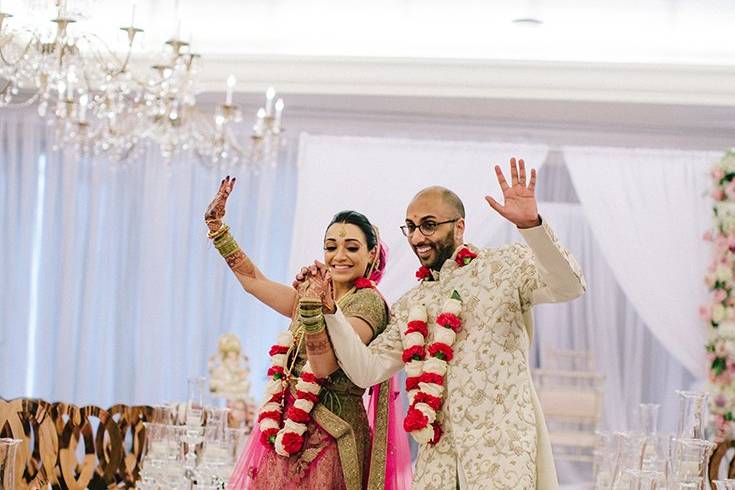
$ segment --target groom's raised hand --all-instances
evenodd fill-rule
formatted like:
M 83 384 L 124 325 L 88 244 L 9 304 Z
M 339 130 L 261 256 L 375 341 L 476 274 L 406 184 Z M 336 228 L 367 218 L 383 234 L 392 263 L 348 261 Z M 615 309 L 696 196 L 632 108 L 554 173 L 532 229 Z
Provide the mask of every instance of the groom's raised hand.
M 520 159 L 517 166 L 515 158 L 510 158 L 511 185 L 509 186 L 499 165 L 495 165 L 495 172 L 503 194 L 504 203 L 502 205 L 491 196 L 485 196 L 486 202 L 502 216 L 513 223 L 519 228 L 531 228 L 541 224 L 535 195 L 536 175 L 535 169 L 531 169 L 529 180 L 526 184 L 526 172 L 524 160 Z

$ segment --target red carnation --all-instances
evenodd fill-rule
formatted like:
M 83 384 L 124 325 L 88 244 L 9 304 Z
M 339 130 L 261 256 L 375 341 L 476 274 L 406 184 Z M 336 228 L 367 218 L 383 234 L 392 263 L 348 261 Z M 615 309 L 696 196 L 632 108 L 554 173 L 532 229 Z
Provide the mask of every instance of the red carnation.
M 406 363 L 412 360 L 423 360 L 425 356 L 425 349 L 423 345 L 416 345 L 404 350 L 402 359 L 404 363 Z
M 430 356 L 439 358 L 447 362 L 451 361 L 453 357 L 453 349 L 449 345 L 439 342 L 435 342 L 429 346 L 428 351 Z
M 292 432 L 286 432 L 283 437 L 282 441 L 284 448 L 289 454 L 293 454 L 297 452 L 301 449 L 304 440 L 302 436 L 296 433 Z
M 456 332 L 460 330 L 461 326 L 461 322 L 460 318 L 455 315 L 451 313 L 444 312 L 437 316 L 436 323 L 446 328 L 450 328 Z
M 428 335 L 428 327 L 426 322 L 418 320 L 415 320 L 408 322 L 406 331 L 403 334 L 407 335 L 410 333 L 417 332 L 421 334 L 425 337 L 429 336 Z
M 267 375 L 269 376 L 273 376 L 275 380 L 276 379 L 281 379 L 284 375 L 284 371 L 283 367 L 279 366 L 273 366 L 268 369 Z
M 272 396 L 269 400 L 269 402 L 273 402 L 280 403 L 283 399 L 285 393 L 285 389 L 273 395 Z
M 432 383 L 443 386 L 444 382 L 443 377 L 437 374 L 433 373 L 423 373 L 419 378 L 419 382 L 428 383 Z
M 318 401 L 318 396 L 312 393 L 304 391 L 297 390 L 296 397 L 296 398 L 300 399 L 304 399 L 312 402 L 313 403 L 317 403 Z
M 280 412 L 276 411 L 267 411 L 265 412 L 261 412 L 258 417 L 258 423 L 262 421 L 264 419 L 272 419 L 276 421 L 280 421 Z
M 434 445 L 438 443 L 442 435 L 442 430 L 440 425 L 438 421 L 436 421 L 432 424 L 434 431 L 434 436 L 430 442 L 433 446 Z
M 407 414 L 404 420 L 404 430 L 407 432 L 411 432 L 417 430 L 422 429 L 427 426 L 428 422 L 428 418 L 419 410 L 413 407 L 408 409 Z
M 417 376 L 413 377 L 407 377 L 406 380 L 406 391 L 410 391 L 417 388 L 420 380 L 421 379 Z
M 279 354 L 287 354 L 287 353 L 289 349 L 287 346 L 284 346 L 276 344 L 271 347 L 269 352 L 269 356 L 273 356 Z
M 293 406 L 288 410 L 287 417 L 295 422 L 302 423 L 308 423 L 311 419 L 310 414 L 303 410 L 297 407 Z
M 422 281 L 430 277 L 432 277 L 430 269 L 426 266 L 421 266 L 416 272 L 416 278 L 420 281 Z
M 439 411 L 442 403 L 442 399 L 426 393 L 422 392 L 418 392 L 414 398 L 414 404 L 419 403 L 424 403 L 431 407 L 435 411 Z
M 470 263 L 473 259 L 477 258 L 477 254 L 473 253 L 469 248 L 465 247 L 459 251 L 455 257 L 456 263 L 461 267 L 462 267 Z
M 356 289 L 373 288 L 374 284 L 369 279 L 361 277 L 362 278 L 358 278 L 355 282 L 354 285 Z
M 279 430 L 275 428 L 271 428 L 261 432 L 260 439 L 261 443 L 266 446 L 274 445 L 275 438 Z
M 300 375 L 300 379 L 306 382 L 317 384 L 318 384 L 318 380 L 316 376 L 312 373 L 308 372 L 302 372 Z

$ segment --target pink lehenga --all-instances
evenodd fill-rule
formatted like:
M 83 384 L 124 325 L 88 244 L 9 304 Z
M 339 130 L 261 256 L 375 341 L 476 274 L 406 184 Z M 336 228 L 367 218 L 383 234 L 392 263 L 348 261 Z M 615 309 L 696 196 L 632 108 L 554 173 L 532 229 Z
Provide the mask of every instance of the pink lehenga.
M 342 371 L 338 370 L 323 384 L 319 402 L 311 412 L 312 420 L 308 423 L 302 450 L 289 457 L 279 456 L 271 446 L 263 445 L 257 424 L 236 465 L 227 487 L 231 490 L 251 489 L 260 490 L 301 489 L 322 490 L 347 490 L 378 489 L 402 490 L 411 488 L 412 476 L 407 436 L 401 425 L 402 408 L 397 383 L 394 378 L 372 387 L 364 398 L 365 391 L 352 383 Z M 371 325 L 376 335 L 384 329 L 387 322 L 387 311 L 383 300 L 375 290 L 363 289 L 357 291 L 340 306 L 346 315 L 360 317 Z M 297 372 L 303 367 L 307 356 L 304 350 L 298 353 Z M 286 409 L 293 404 L 293 382 L 290 395 L 286 399 Z

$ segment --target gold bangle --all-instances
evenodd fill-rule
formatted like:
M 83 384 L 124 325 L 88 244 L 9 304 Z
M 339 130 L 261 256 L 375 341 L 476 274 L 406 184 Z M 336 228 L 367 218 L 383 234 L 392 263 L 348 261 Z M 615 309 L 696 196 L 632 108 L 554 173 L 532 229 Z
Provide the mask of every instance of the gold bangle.
M 234 238 L 229 231 L 228 231 L 221 235 L 220 235 L 213 240 L 213 242 L 216 248 L 222 244 L 227 243 L 234 240 Z
M 304 326 L 304 332 L 308 335 L 314 335 L 319 334 L 325 331 L 326 327 L 323 321 L 318 326 L 313 328 Z
M 226 224 L 222 224 L 217 230 L 208 232 L 208 238 L 215 240 L 229 231 L 230 227 Z
M 302 321 L 301 323 L 303 327 L 305 332 L 309 334 L 314 334 L 322 332 L 325 328 L 325 322 L 323 316 L 318 316 L 320 317 L 315 317 L 317 321 L 306 321 L 302 317 Z
M 223 241 L 219 243 L 215 243 L 215 247 L 223 257 L 227 257 L 231 255 L 240 249 L 239 245 L 231 235 L 228 235 L 229 239 Z

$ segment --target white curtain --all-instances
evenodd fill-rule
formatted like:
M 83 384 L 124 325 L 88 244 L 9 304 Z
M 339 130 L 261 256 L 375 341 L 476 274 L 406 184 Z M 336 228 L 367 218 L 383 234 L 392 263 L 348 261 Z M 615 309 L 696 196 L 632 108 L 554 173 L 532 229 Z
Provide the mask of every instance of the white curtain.
M 709 188 L 708 169 L 722 154 L 709 152 L 569 147 L 563 151 L 574 186 L 595 237 L 621 288 L 642 319 L 663 346 L 694 375 L 703 377 L 705 365 L 704 354 L 704 327 L 698 317 L 698 306 L 704 302 L 706 293 L 703 278 L 710 251 L 702 236 L 711 223 L 711 209 L 706 195 Z
M 101 161 L 65 161 L 52 151 L 44 125 L 34 113 L 4 113 L 0 119 L 0 266 L 4 276 L 0 288 L 0 397 L 32 396 L 81 403 L 154 403 L 185 398 L 187 376 L 206 374 L 207 357 L 216 351 L 217 336 L 230 330 L 240 335 L 251 362 L 254 395 L 261 393 L 268 359 L 263 354 L 286 322 L 245 294 L 207 238 L 202 214 L 223 176 L 194 160 L 177 160 L 166 165 L 153 148 L 143 160 L 122 167 Z M 289 251 L 295 179 L 295 157 L 288 151 L 280 165 L 255 175 L 239 170 L 237 187 L 231 199 L 226 219 L 239 241 L 266 274 L 281 281 L 290 278 L 285 265 Z
M 295 271 L 300 266 L 323 256 L 322 246 L 325 229 L 334 214 L 347 208 L 364 213 L 380 229 L 382 238 L 389 250 L 388 267 L 380 289 L 391 302 L 416 284 L 415 273 L 419 263 L 398 227 L 404 223 L 406 207 L 413 196 L 422 188 L 432 185 L 443 185 L 457 192 L 463 200 L 466 209 L 467 223 L 466 239 L 471 242 L 501 225 L 502 220 L 483 198 L 490 193 L 499 200 L 502 196 L 493 169 L 494 164 L 500 164 L 507 175 L 509 157 L 515 156 L 538 168 L 543 162 L 547 151 L 544 145 L 463 142 L 327 136 L 316 136 L 303 134 L 301 138 L 299 153 L 298 197 L 294 220 L 294 242 L 291 252 L 290 269 Z
M 534 311 L 536 327 L 531 361 L 533 365 L 544 366 L 547 349 L 572 349 L 592 352 L 597 371 L 605 375 L 603 419 L 600 428 L 611 430 L 625 430 L 637 427 L 637 408 L 640 403 L 658 403 L 662 405 L 659 427 L 666 432 L 676 429 L 677 405 L 675 390 L 688 387 L 695 379 L 687 369 L 665 349 L 651 333 L 617 283 L 613 272 L 608 264 L 579 204 L 541 202 L 539 206 L 544 218 L 553 228 L 563 243 L 571 250 L 583 269 L 588 286 L 587 294 L 569 303 L 537 306 Z M 561 483 L 577 483 L 591 480 L 590 465 L 574 465 L 557 462 L 557 469 Z M 488 236 L 483 245 L 497 246 L 512 241 L 523 241 L 513 224 L 504 224 L 494 236 Z

